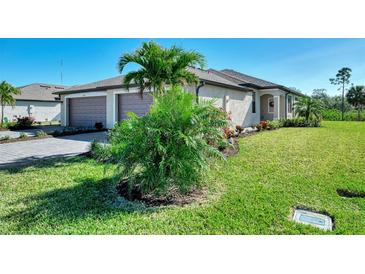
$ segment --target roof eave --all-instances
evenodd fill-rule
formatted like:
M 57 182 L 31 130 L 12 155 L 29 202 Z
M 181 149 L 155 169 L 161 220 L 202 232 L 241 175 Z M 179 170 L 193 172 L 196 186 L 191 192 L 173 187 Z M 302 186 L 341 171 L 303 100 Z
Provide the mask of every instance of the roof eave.
M 110 89 L 125 88 L 125 85 L 115 85 L 113 86 L 102 86 L 94 88 L 82 89 L 70 89 L 62 91 L 58 91 L 52 93 L 61 95 L 74 93 L 91 92 L 100 91 Z M 200 80 L 205 82 L 205 83 L 217 86 L 225 87 L 237 90 L 244 91 L 253 91 L 253 89 L 248 87 L 235 86 L 217 82 L 213 81 L 207 80 L 200 78 Z M 129 87 L 136 87 L 139 85 L 132 85 Z
M 60 95 L 74 93 L 88 92 L 99 91 L 110 89 L 124 88 L 126 86 L 124 85 L 114 85 L 112 86 L 100 86 L 95 88 L 77 89 L 70 89 L 62 91 L 53 92 L 53 94 L 58 94 Z M 130 85 L 130 87 L 135 87 L 138 85 Z
M 18 101 L 25 101 L 29 102 L 29 101 L 44 102 L 50 102 L 61 103 L 64 101 L 60 100 L 51 100 L 35 99 L 23 99 L 19 98 L 15 100 Z
M 235 86 L 226 84 L 213 81 L 201 79 L 201 81 L 203 81 L 207 84 L 209 84 L 217 86 L 226 87 L 232 89 L 243 91 L 248 91 L 250 92 L 254 90 L 251 88 L 239 86 Z
M 262 89 L 273 89 L 275 88 L 295 94 L 299 96 L 306 96 L 302 93 L 297 91 L 294 91 L 294 90 L 284 86 L 280 85 L 276 85 L 274 86 L 268 86 L 260 88 Z

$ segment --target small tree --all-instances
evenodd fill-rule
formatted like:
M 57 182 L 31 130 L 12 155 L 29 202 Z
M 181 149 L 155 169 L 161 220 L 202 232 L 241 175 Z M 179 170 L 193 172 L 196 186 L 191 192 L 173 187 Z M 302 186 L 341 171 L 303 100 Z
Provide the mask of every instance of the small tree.
M 365 87 L 363 86 L 352 86 L 349 91 L 346 95 L 347 101 L 357 109 L 358 113 L 358 120 L 360 120 L 361 116 L 361 111 L 363 107 L 365 104 Z
M 97 157 L 104 159 L 110 156 L 112 161 L 117 163 L 117 172 L 116 177 L 120 179 L 127 177 L 129 189 L 138 186 L 143 194 L 163 195 L 172 187 L 176 187 L 182 194 L 198 184 L 207 168 L 212 157 L 223 157 L 216 146 L 225 142 L 222 129 L 228 125 L 225 113 L 215 107 L 212 102 L 205 101 L 200 104 L 195 104 L 195 99 L 192 94 L 184 91 L 181 87 L 175 86 L 166 92 L 164 96 L 157 97 L 149 114 L 143 117 L 139 117 L 133 114 L 115 126 L 110 134 L 110 152 L 106 153 L 96 151 Z
M 342 116 L 342 120 L 344 120 L 344 108 L 345 86 L 348 85 L 350 83 L 349 78 L 350 80 L 352 70 L 349 68 L 345 67 L 341 69 L 340 69 L 336 75 L 336 78 L 331 78 L 329 79 L 332 85 L 340 85 L 340 89 L 342 89 L 342 102 L 341 106 Z
M 138 85 L 142 96 L 144 90 L 148 89 L 156 94 L 164 94 L 166 85 L 189 84 L 197 84 L 200 78 L 186 69 L 190 66 L 198 66 L 202 67 L 206 64 L 203 55 L 194 51 L 186 51 L 178 47 L 174 46 L 170 48 L 164 48 L 152 41 L 147 43 L 143 43 L 142 47 L 136 50 L 135 52 L 123 54 L 120 58 L 118 65 L 121 74 L 128 63 L 134 63 L 140 66 L 138 70 L 127 73 L 124 79 L 124 82 L 128 90 L 132 83 Z
M 0 85 L 0 95 L 1 115 L 1 119 L 0 124 L 1 128 L 3 126 L 4 116 L 4 109 L 6 105 L 13 105 L 15 104 L 15 100 L 13 96 L 13 95 L 17 95 L 21 93 L 22 92 L 18 89 L 14 87 L 5 81 L 2 81 Z
M 320 119 L 321 117 L 321 105 L 319 101 L 310 97 L 302 97 L 294 104 L 295 112 L 297 115 L 305 118 L 306 122 L 310 121 L 308 120 L 313 118 Z

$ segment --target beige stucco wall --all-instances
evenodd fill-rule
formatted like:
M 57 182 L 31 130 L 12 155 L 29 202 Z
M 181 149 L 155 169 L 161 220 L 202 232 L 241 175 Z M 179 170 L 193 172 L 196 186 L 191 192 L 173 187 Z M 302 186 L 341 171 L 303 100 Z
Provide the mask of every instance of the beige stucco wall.
M 61 108 L 62 102 L 55 102 L 33 101 L 17 100 L 15 106 L 5 106 L 4 111 L 4 116 L 10 121 L 14 120 L 16 116 L 17 117 L 22 117 L 29 116 L 33 117 L 37 121 L 56 121 L 61 120 Z
M 248 92 L 221 87 L 210 85 L 208 84 L 200 88 L 199 92 L 199 96 L 200 100 L 213 100 L 215 105 L 224 109 L 231 114 L 232 122 L 235 125 L 246 127 L 259 123 L 259 115 L 260 111 L 258 94 L 256 92 L 256 113 L 252 113 L 252 92 Z M 191 87 L 187 89 L 195 94 L 195 88 Z

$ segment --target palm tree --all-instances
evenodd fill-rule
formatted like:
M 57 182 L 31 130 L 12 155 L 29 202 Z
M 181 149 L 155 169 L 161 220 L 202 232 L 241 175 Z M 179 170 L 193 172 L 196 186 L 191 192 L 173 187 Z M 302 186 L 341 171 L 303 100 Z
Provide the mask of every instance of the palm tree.
M 136 50 L 135 52 L 123 54 L 120 58 L 118 64 L 119 72 L 122 73 L 126 65 L 132 63 L 139 65 L 140 69 L 127 73 L 124 79 L 124 83 L 128 90 L 132 83 L 133 84 L 137 85 L 142 96 L 145 89 L 147 89 L 154 92 L 154 94 L 160 95 L 164 93 L 165 87 L 167 85 L 179 85 L 196 84 L 199 82 L 199 78 L 194 74 L 188 71 L 187 68 L 191 66 L 197 66 L 204 67 L 205 61 L 203 55 L 194 51 L 186 51 L 181 48 L 174 46 L 170 48 L 164 48 L 152 41 L 147 43 L 143 43 L 142 47 Z
M 321 105 L 318 100 L 316 100 L 310 97 L 302 97 L 294 104 L 295 112 L 298 116 L 305 117 L 305 119 L 308 123 L 308 120 L 313 118 L 320 119 L 321 117 Z
M 348 102 L 356 108 L 358 112 L 358 119 L 360 122 L 361 114 L 361 110 L 362 108 L 365 104 L 365 87 L 363 86 L 352 86 L 346 95 Z
M 1 115 L 1 119 L 0 124 L 1 128 L 3 126 L 4 114 L 4 109 L 5 105 L 13 105 L 15 104 L 15 100 L 13 97 L 13 95 L 17 95 L 21 93 L 21 91 L 5 81 L 2 81 L 0 85 L 0 95 Z

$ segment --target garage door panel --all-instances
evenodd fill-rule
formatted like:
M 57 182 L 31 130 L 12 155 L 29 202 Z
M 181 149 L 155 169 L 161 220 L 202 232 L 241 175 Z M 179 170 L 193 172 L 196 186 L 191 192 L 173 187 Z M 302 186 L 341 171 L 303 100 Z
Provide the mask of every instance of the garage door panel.
M 96 96 L 98 97 L 93 97 L 73 98 L 69 99 L 69 122 L 70 126 L 79 127 L 94 127 L 96 122 L 101 122 L 106 127 L 106 96 Z
M 129 112 L 133 112 L 137 115 L 139 116 L 143 116 L 147 114 L 148 113 L 153 102 L 153 97 L 149 94 L 144 95 L 142 100 L 141 95 L 133 93 L 135 94 L 120 94 L 118 97 L 118 105 L 119 113 L 118 117 L 120 121 L 127 118 L 127 113 Z

